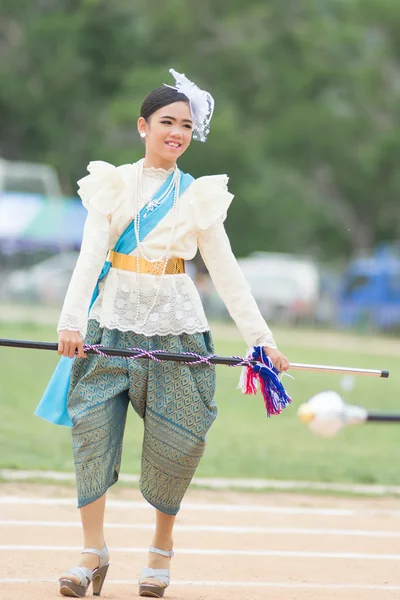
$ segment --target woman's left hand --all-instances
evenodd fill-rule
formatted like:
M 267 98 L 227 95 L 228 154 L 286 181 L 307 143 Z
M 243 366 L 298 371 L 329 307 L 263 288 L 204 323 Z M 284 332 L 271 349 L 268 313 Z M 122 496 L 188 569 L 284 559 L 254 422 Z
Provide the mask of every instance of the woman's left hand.
M 264 347 L 264 351 L 271 360 L 274 366 L 278 371 L 283 372 L 287 371 L 291 367 L 288 358 L 284 355 L 277 349 L 270 348 L 268 347 Z

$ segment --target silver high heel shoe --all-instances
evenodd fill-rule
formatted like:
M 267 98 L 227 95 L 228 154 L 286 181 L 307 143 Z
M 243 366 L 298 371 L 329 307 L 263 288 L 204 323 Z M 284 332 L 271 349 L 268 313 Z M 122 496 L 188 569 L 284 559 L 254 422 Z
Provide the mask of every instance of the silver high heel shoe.
M 141 572 L 139 579 L 139 595 L 148 597 L 159 598 L 163 597 L 166 589 L 170 583 L 170 569 L 155 569 L 148 567 L 144 567 Z M 149 548 L 149 552 L 159 554 L 163 556 L 172 558 L 174 554 L 173 550 L 167 551 L 152 546 Z M 154 579 L 166 585 L 161 586 L 156 583 L 154 585 L 147 583 L 143 584 L 142 581 L 146 581 Z
M 76 597 L 84 597 L 91 583 L 93 588 L 93 595 L 98 596 L 100 595 L 109 566 L 109 553 L 106 544 L 99 550 L 92 548 L 87 548 L 82 551 L 81 554 L 87 553 L 96 555 L 100 558 L 99 567 L 93 570 L 93 571 L 86 567 L 73 567 L 65 573 L 73 575 L 80 579 L 80 583 L 78 584 L 64 577 L 59 580 L 60 584 L 60 593 L 65 596 Z

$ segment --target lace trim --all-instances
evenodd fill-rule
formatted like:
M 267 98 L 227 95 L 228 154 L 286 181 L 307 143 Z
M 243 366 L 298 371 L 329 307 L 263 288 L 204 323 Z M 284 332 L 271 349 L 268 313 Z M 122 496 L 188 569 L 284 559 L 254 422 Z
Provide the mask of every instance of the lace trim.
M 143 174 L 148 177 L 160 179 L 166 179 L 170 174 L 174 172 L 174 168 L 173 168 L 166 170 L 161 168 L 149 167 L 144 167 L 143 170 Z
M 57 328 L 57 332 L 65 330 L 78 332 L 82 333 L 81 331 L 82 327 L 80 322 L 79 324 L 77 318 L 73 315 L 63 314 L 61 320 L 60 318 Z
M 147 336 L 160 335 L 180 335 L 184 333 L 197 333 L 209 330 L 209 325 L 198 292 L 191 279 L 186 275 L 168 275 L 161 281 L 157 276 L 145 275 L 140 276 L 140 297 L 141 301 L 138 322 L 135 321 L 136 309 L 136 274 L 115 269 L 111 269 L 105 283 L 99 286 L 99 296 L 91 309 L 89 318 L 98 321 L 102 327 L 124 331 L 133 331 Z M 160 285 L 157 302 L 145 322 L 145 317 L 153 304 L 158 285 Z
M 147 337 L 151 337 L 156 335 L 161 336 L 173 335 L 178 336 L 184 334 L 204 333 L 210 330 L 210 328 L 208 324 L 203 327 L 190 327 L 186 324 L 180 329 L 168 327 L 156 327 L 152 328 L 147 326 L 144 328 L 139 327 L 141 326 L 123 327 L 119 323 L 107 322 L 108 323 L 101 322 L 100 318 L 91 314 L 90 319 L 98 322 L 100 326 L 112 330 L 117 330 L 123 332 L 132 332 L 143 335 Z

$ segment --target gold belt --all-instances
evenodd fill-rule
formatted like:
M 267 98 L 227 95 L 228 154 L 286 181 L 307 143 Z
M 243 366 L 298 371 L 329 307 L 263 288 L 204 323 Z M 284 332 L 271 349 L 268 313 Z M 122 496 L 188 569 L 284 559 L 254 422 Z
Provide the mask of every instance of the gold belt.
M 166 261 L 160 260 L 162 261 L 152 262 L 147 260 L 142 257 L 138 257 L 116 252 L 112 250 L 108 254 L 108 259 L 111 263 L 113 268 L 135 272 L 139 271 L 141 273 L 145 274 L 162 275 L 165 267 L 165 274 L 181 274 L 185 273 L 185 268 L 184 259 L 180 258 L 171 258 Z

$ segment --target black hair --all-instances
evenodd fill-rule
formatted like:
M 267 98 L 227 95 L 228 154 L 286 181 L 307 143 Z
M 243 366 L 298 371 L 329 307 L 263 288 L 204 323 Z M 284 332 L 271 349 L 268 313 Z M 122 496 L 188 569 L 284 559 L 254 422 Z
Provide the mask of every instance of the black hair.
M 189 100 L 186 95 L 179 92 L 175 89 L 167 86 L 163 86 L 155 89 L 149 93 L 143 102 L 140 113 L 140 116 L 144 118 L 147 121 L 153 113 L 163 107 L 176 102 L 184 102 L 189 104 Z

